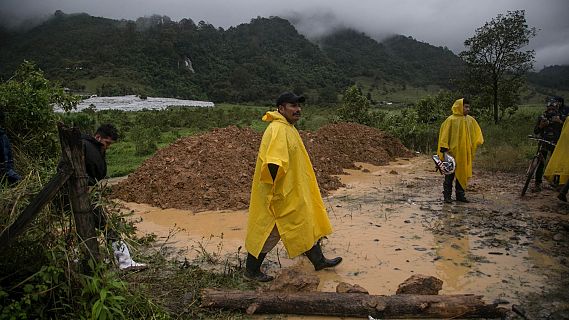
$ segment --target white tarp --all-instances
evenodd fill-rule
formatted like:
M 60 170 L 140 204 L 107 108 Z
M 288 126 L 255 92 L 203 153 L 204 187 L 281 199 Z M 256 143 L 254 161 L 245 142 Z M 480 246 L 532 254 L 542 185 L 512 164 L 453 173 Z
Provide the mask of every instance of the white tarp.
M 162 110 L 171 106 L 194 107 L 213 107 L 215 106 L 213 102 L 204 101 L 186 100 L 171 98 L 149 97 L 146 99 L 142 99 L 134 95 L 129 95 L 127 96 L 103 97 L 92 97 L 84 100 L 79 103 L 74 111 L 78 112 L 90 107 L 93 105 L 97 111 L 115 109 L 115 110 L 132 111 L 137 111 L 145 109 L 154 110 Z M 62 108 L 56 107 L 54 111 L 62 112 Z

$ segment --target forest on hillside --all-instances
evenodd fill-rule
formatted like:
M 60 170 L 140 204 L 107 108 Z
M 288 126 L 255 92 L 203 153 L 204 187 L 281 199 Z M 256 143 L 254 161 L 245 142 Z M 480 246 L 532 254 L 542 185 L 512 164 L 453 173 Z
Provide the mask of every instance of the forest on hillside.
M 161 96 L 235 103 L 267 103 L 284 90 L 290 90 L 310 96 L 311 103 L 322 105 L 337 103 L 339 94 L 358 79 L 364 78 L 372 89 L 390 85 L 400 88 L 433 86 L 452 89 L 465 63 L 450 50 L 418 41 L 408 36 L 396 35 L 380 43 L 363 33 L 349 29 L 339 30 L 322 38 L 310 41 L 300 34 L 289 21 L 278 17 L 256 18 L 246 23 L 225 30 L 202 21 L 196 23 L 189 18 L 176 22 L 165 16 L 156 15 L 131 21 L 110 19 L 82 14 L 68 14 L 58 11 L 47 22 L 26 31 L 12 31 L 0 28 L 0 39 L 3 44 L 0 53 L 0 79 L 6 80 L 24 60 L 32 61 L 41 68 L 49 79 L 57 81 L 74 92 L 108 96 L 134 94 L 145 96 Z M 529 76 L 530 81 L 538 87 L 568 89 L 568 67 L 552 66 Z
M 449 73 L 461 60 L 453 55 L 449 58 L 450 51 L 424 44 L 428 49 L 420 56 L 409 57 L 402 54 L 419 42 L 411 39 L 394 39 L 382 45 L 364 34 L 346 29 L 313 43 L 300 34 L 289 21 L 278 17 L 254 19 L 249 23 L 223 30 L 201 21 L 196 24 L 190 18 L 175 22 L 164 16 L 141 17 L 135 21 L 115 20 L 80 14 L 69 15 L 58 12 L 45 23 L 24 32 L 3 32 L 1 37 L 6 40 L 5 50 L 0 53 L 0 62 L 4 67 L 0 72 L 2 79 L 8 77 L 23 60 L 33 61 L 51 78 L 76 91 L 93 91 L 94 87 L 100 95 L 136 94 L 157 95 L 231 102 L 260 101 L 270 99 L 283 90 L 288 88 L 300 93 L 310 93 L 318 103 L 336 102 L 336 94 L 352 83 L 352 77 L 365 76 L 376 81 L 386 81 L 421 85 L 430 84 L 448 85 Z

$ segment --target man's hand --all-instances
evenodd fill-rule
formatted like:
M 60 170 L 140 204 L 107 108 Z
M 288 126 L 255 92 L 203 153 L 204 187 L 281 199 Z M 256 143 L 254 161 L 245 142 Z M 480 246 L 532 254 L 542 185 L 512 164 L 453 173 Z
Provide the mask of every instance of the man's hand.
M 269 171 L 274 182 L 276 178 L 278 172 L 279 166 L 275 164 L 269 163 L 268 165 Z

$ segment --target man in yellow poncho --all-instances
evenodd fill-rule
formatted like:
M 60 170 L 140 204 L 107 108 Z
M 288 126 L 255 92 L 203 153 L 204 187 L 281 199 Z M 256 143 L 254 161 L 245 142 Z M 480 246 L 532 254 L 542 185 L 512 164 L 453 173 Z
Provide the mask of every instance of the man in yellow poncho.
M 559 194 L 558 197 L 561 201 L 567 202 L 567 195 L 569 188 L 569 121 L 565 120 L 559 139 L 545 170 L 545 177 L 549 179 L 556 175 L 560 175 L 559 183 L 564 185 Z
M 261 265 L 266 255 L 281 239 L 290 257 L 295 257 L 304 253 L 309 259 L 317 270 L 337 266 L 343 258 L 325 259 L 318 240 L 332 232 L 331 226 L 308 154 L 297 130 L 294 125 L 301 117 L 301 104 L 305 98 L 286 91 L 278 97 L 276 104 L 278 110 L 265 113 L 262 120 L 270 123 L 264 133 L 258 154 L 252 186 L 250 202 L 247 233 L 245 245 L 248 253 L 246 264 L 245 278 L 263 282 L 270 281 L 274 278 L 260 271 Z
M 438 155 L 442 160 L 446 152 L 453 156 L 456 162 L 456 168 L 454 173 L 446 175 L 443 185 L 443 194 L 445 203 L 452 203 L 452 197 L 451 199 L 453 183 L 456 176 L 456 183 L 455 187 L 456 195 L 456 200 L 462 202 L 469 202 L 465 196 L 465 191 L 469 178 L 472 177 L 472 164 L 477 147 L 484 142 L 481 130 L 477 122 L 473 117 L 468 115 L 471 107 L 467 99 L 457 99 L 452 106 L 452 115 L 447 118 L 442 124 L 440 128 L 438 143 Z

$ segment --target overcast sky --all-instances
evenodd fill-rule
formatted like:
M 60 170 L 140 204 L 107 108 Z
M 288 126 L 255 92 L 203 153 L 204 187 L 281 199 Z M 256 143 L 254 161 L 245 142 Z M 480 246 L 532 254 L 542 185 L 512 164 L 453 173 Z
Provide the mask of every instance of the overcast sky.
M 218 27 L 228 28 L 243 23 L 248 23 L 253 18 L 260 17 L 279 16 L 294 21 L 298 31 L 308 37 L 326 32 L 338 26 L 353 27 L 379 40 L 387 35 L 402 34 L 436 46 L 445 46 L 457 53 L 463 50 L 464 40 L 474 35 L 476 29 L 497 16 L 515 10 L 525 9 L 528 24 L 538 29 L 538 35 L 531 40 L 528 49 L 534 49 L 536 53 L 535 68 L 539 70 L 545 65 L 564 64 L 569 66 L 569 0 L 342 0 L 293 0 L 283 1 L 261 0 L 69 0 L 0 0 L 0 21 L 13 25 L 21 24 L 25 20 L 49 16 L 59 9 L 66 13 L 84 12 L 94 16 L 134 20 L 139 17 L 155 14 L 166 15 L 176 22 L 183 18 L 190 18 L 195 22 L 204 21 Z

